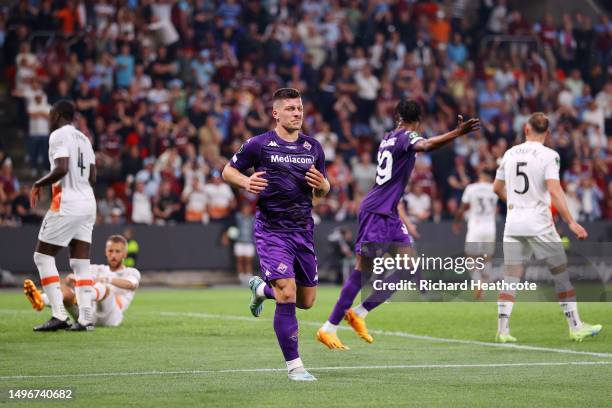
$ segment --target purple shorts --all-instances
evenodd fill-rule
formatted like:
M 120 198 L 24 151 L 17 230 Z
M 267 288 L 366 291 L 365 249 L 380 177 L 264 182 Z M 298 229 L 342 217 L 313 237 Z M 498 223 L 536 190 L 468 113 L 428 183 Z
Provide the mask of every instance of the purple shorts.
M 263 279 L 268 282 L 278 279 L 294 278 L 297 285 L 310 287 L 318 285 L 317 261 L 314 248 L 313 231 L 263 231 L 259 228 L 255 227 L 254 235 L 256 248 L 260 261 L 260 266 Z
M 385 215 L 369 212 L 360 212 L 359 217 L 359 230 L 356 243 L 355 252 L 363 256 L 369 257 L 373 255 L 380 246 L 389 244 L 410 246 L 413 244 L 413 240 L 408 231 L 406 226 L 397 215 Z M 367 247 L 366 251 L 362 246 Z

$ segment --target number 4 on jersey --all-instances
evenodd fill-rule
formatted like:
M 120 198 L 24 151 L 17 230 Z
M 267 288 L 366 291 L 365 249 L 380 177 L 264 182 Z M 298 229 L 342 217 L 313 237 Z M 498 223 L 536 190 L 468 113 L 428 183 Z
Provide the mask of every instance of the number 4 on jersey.
M 83 154 L 79 147 L 78 152 L 78 160 L 77 165 L 79 169 L 80 167 L 81 172 L 81 176 L 84 176 L 84 170 L 87 168 L 84 166 L 83 159 Z

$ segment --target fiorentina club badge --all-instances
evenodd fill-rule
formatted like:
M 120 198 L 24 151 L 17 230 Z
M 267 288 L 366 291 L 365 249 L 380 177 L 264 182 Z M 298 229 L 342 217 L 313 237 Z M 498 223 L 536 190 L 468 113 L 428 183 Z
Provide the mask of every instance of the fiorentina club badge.
M 312 146 L 309 142 L 305 141 L 307 142 L 304 142 L 303 147 L 309 151 L 310 151 Z
M 287 271 L 287 265 L 283 263 L 280 263 L 277 268 L 277 270 L 281 273 L 283 273 Z

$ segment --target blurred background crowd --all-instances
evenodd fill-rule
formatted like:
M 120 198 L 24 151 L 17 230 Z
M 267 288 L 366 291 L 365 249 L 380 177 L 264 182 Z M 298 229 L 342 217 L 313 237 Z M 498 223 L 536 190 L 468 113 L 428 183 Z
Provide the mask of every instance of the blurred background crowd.
M 573 215 L 580 220 L 612 219 L 612 83 L 610 76 L 612 23 L 604 12 L 597 20 L 579 12 L 557 16 L 547 13 L 530 20 L 503 0 L 457 1 L 365 0 L 302 1 L 287 0 L 247 1 L 231 0 L 22 0 L 0 12 L 0 41 L 4 79 L 16 105 L 27 148 L 24 164 L 13 162 L 0 142 L 0 224 L 9 225 L 38 221 L 40 214 L 29 209 L 28 193 L 32 180 L 46 173 L 50 105 L 62 98 L 74 99 L 79 114 L 75 125 L 91 139 L 97 155 L 99 223 L 161 224 L 229 219 L 240 209 L 247 214 L 257 197 L 231 189 L 219 176 L 224 165 L 245 140 L 271 128 L 271 95 L 277 88 L 288 86 L 302 91 L 305 116 L 303 131 L 317 138 L 323 144 L 332 191 L 315 205 L 315 219 L 355 220 L 360 202 L 375 181 L 377 144 L 384 133 L 394 127 L 393 108 L 400 98 L 417 99 L 425 113 L 421 129 L 426 138 L 455 128 L 457 114 L 481 118 L 482 130 L 431 154 L 420 154 L 403 202 L 414 222 L 452 219 L 464 189 L 482 169 L 494 170 L 506 149 L 521 140 L 523 126 L 532 111 L 545 111 L 552 121 L 552 137 L 548 145 L 560 153 L 562 179 Z

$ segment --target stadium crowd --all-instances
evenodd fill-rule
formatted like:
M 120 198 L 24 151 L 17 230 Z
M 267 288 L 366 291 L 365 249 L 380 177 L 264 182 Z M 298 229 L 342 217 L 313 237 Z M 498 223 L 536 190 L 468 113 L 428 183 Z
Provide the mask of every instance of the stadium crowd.
M 332 193 L 315 204 L 317 219 L 351 220 L 356 217 L 359 203 L 375 181 L 377 144 L 384 132 L 394 127 L 393 107 L 402 96 L 419 100 L 425 113 L 421 132 L 426 136 L 443 133 L 455 127 L 457 114 L 480 117 L 484 129 L 436 152 L 419 156 L 404 200 L 414 221 L 452 219 L 463 191 L 481 169 L 494 170 L 506 149 L 521 138 L 522 127 L 531 111 L 544 111 L 552 120 L 552 137 L 549 143 L 561 155 L 561 176 L 574 217 L 581 220 L 612 219 L 612 82 L 610 78 L 612 22 L 603 14 L 597 22 L 579 12 L 556 19 L 550 13 L 530 22 L 503 0 L 481 0 L 475 16 L 468 18 L 467 1 L 359 0 L 332 1 L 144 0 L 22 0 L 0 15 L 3 71 L 18 106 L 21 122 L 28 135 L 27 167 L 33 179 L 48 169 L 47 148 L 49 106 L 61 98 L 74 99 L 79 114 L 76 126 L 92 139 L 97 155 L 99 222 L 156 224 L 228 219 L 244 201 L 253 203 L 257 197 L 233 190 L 220 179 L 220 169 L 247 138 L 272 128 L 270 99 L 274 89 L 287 86 L 298 89 L 304 97 L 304 132 L 317 138 L 324 147 Z M 0 224 L 14 225 L 39 219 L 29 207 L 27 183 L 15 179 L 12 162 L 0 148 Z

